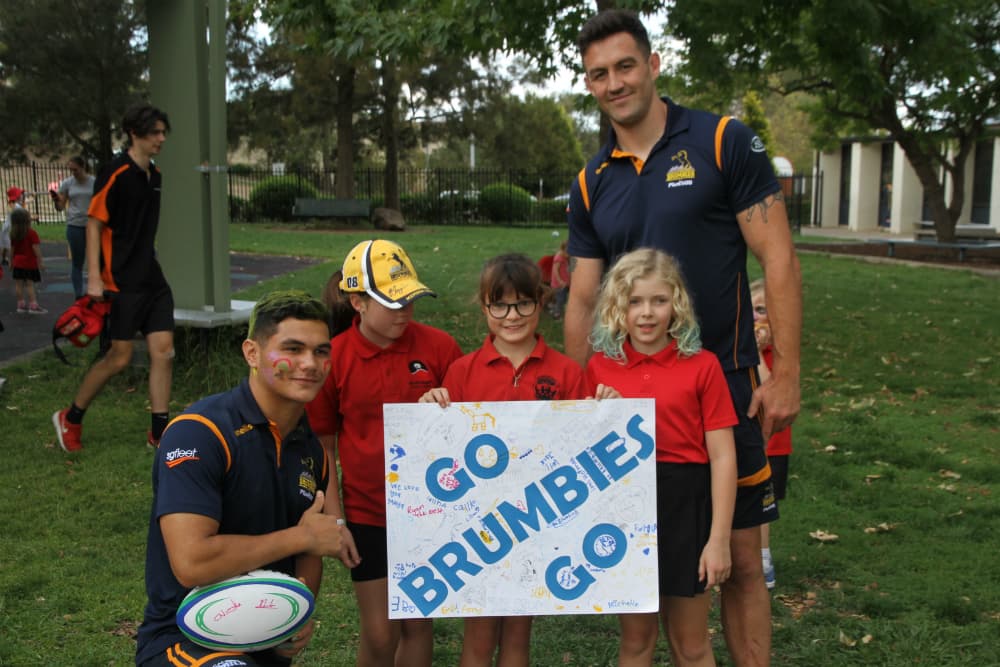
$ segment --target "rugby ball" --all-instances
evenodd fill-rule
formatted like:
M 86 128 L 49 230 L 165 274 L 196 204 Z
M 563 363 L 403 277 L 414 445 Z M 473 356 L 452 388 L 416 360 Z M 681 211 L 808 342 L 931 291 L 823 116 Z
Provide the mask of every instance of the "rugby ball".
M 207 648 L 251 652 L 274 647 L 289 639 L 307 622 L 314 610 L 315 599 L 308 587 L 297 579 L 279 572 L 264 570 L 256 570 L 213 584 L 192 589 L 184 598 L 176 614 L 176 622 L 182 633 L 196 644 Z

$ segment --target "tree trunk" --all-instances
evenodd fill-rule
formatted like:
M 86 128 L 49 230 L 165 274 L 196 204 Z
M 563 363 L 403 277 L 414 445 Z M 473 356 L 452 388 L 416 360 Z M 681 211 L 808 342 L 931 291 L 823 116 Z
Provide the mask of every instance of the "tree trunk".
M 396 58 L 388 57 L 383 60 L 383 137 L 385 153 L 384 184 L 384 206 L 393 209 L 400 210 L 398 175 L 399 145 L 397 114 L 400 91 L 396 68 L 397 64 Z
M 354 198 L 354 182 L 353 143 L 354 139 L 353 122 L 354 87 L 356 74 L 356 68 L 348 64 L 341 63 L 336 66 L 337 104 L 336 115 L 337 131 L 335 197 L 349 199 Z
M 969 148 L 960 146 L 953 163 L 943 159 L 948 174 L 952 176 L 952 200 L 950 206 L 945 199 L 945 191 L 942 177 L 938 174 L 932 155 L 924 149 L 913 135 L 905 133 L 894 138 L 900 145 L 923 186 L 927 202 L 930 208 L 938 242 L 950 243 L 955 241 L 955 227 L 964 202 L 964 168 Z

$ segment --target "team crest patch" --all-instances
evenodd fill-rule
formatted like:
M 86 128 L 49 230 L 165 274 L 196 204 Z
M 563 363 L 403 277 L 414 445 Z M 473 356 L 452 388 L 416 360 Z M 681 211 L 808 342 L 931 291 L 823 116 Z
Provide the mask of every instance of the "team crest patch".
M 535 383 L 535 400 L 554 400 L 558 394 L 558 383 L 552 376 L 539 376 Z
M 423 362 L 419 360 L 413 360 L 409 362 L 409 370 L 411 374 L 414 374 L 422 371 L 425 372 L 429 372 L 429 370 Z
M 761 153 L 766 151 L 766 148 L 762 141 L 759 137 L 755 135 L 752 140 L 750 146 L 752 151 L 756 153 Z
M 691 163 L 686 149 L 682 149 L 672 156 L 671 155 L 672 165 L 666 175 L 666 181 L 669 187 L 676 187 L 684 185 L 691 185 L 696 175 L 695 169 Z

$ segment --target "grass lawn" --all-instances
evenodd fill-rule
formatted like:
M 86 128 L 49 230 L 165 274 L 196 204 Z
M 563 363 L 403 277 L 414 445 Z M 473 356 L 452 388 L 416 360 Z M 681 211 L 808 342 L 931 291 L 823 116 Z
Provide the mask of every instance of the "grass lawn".
M 1000 503 L 1000 373 L 996 372 L 1000 342 L 999 280 L 957 271 L 866 263 L 849 258 L 802 255 L 805 299 L 802 370 L 803 410 L 795 426 L 790 487 L 772 538 L 778 581 L 773 597 L 774 665 L 1000 665 Z M 87 414 L 83 453 L 68 457 L 56 445 L 49 415 L 69 401 L 94 350 L 72 350 L 69 370 L 48 353 L 2 370 L 8 381 L 0 396 L 0 630 L 0 665 L 129 665 L 134 653 L 134 633 L 142 614 L 144 551 L 150 499 L 150 453 L 143 447 L 149 419 L 143 360 L 112 381 Z M 499 252 L 518 250 L 535 257 L 552 252 L 560 241 L 547 229 L 417 227 L 395 237 L 411 254 L 423 280 L 440 294 L 417 303 L 417 318 L 452 332 L 466 351 L 476 348 L 487 330 L 472 301 L 481 261 Z M 237 251 L 320 256 L 331 260 L 238 294 L 250 299 L 278 286 L 301 286 L 317 294 L 349 248 L 372 233 L 232 225 L 230 246 Z M 209 332 L 178 331 L 172 413 L 205 393 L 226 389 L 246 373 L 237 351 L 241 332 L 226 329 Z M 538 618 L 533 636 L 533 665 L 615 665 L 617 624 L 612 616 Z M 328 562 L 314 642 L 296 664 L 329 667 L 354 665 L 358 618 L 347 574 L 339 564 Z M 460 620 L 436 622 L 435 665 L 456 665 L 461 643 Z M 561 327 L 546 317 L 541 326 L 547 341 L 561 348 Z M 713 613 L 716 653 L 720 664 L 731 665 Z M 838 537 L 828 542 L 810 536 L 818 530 Z M 657 665 L 668 662 L 665 644 L 657 652 Z

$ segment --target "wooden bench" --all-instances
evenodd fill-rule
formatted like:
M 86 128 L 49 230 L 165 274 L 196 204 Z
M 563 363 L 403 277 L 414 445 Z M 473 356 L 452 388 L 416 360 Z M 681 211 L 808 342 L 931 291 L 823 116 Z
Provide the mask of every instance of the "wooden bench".
M 362 218 L 369 221 L 371 213 L 371 202 L 367 200 L 355 199 L 334 199 L 296 198 L 294 204 L 292 213 L 294 217 L 315 218 Z
M 979 224 L 960 224 L 955 226 L 955 237 L 957 242 L 974 241 L 1000 241 L 1000 236 L 994 228 Z M 936 231 L 932 223 L 921 222 L 917 225 L 916 230 L 914 235 L 917 240 L 926 240 L 935 241 L 937 237 Z
M 892 258 L 895 254 L 895 246 L 900 245 L 912 245 L 933 248 L 939 248 L 957 250 L 959 262 L 965 261 L 966 252 L 971 249 L 987 249 L 1000 248 L 1000 242 L 992 242 L 972 240 L 948 243 L 919 238 L 917 239 L 869 239 L 870 243 L 887 244 L 887 255 Z

